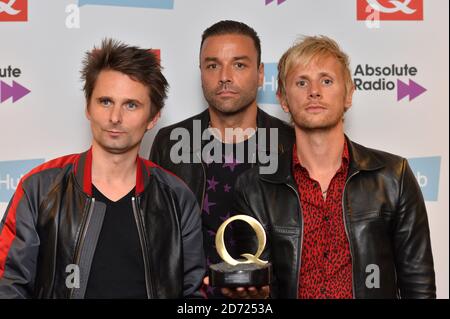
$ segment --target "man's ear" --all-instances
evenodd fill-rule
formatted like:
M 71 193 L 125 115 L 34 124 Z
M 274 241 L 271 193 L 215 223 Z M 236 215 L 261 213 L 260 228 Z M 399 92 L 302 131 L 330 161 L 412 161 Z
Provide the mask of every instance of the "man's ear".
M 345 98 L 345 106 L 344 104 L 345 111 L 346 111 L 350 109 L 352 105 L 352 100 L 355 89 L 355 85 L 353 83 L 352 86 L 347 90 Z
M 286 98 L 281 96 L 281 93 L 278 92 L 276 96 L 281 106 L 285 113 L 290 113 L 290 111 L 288 103 Z
M 261 63 L 258 69 L 258 86 L 261 87 L 264 85 L 264 63 Z
M 85 111 L 85 115 L 86 117 L 90 122 L 91 118 L 89 111 L 89 104 L 86 104 Z
M 159 111 L 148 124 L 147 126 L 147 130 L 149 130 L 153 128 L 157 123 L 160 117 L 161 112 Z

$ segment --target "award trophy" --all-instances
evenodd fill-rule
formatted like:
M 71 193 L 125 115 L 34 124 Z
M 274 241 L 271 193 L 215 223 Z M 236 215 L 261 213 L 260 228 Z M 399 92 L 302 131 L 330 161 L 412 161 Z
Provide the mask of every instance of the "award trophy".
M 211 265 L 209 270 L 210 286 L 224 288 L 247 287 L 253 286 L 258 287 L 270 285 L 272 278 L 272 267 L 270 263 L 259 259 L 265 247 L 266 241 L 266 235 L 262 226 L 255 218 L 245 215 L 236 215 L 226 220 L 219 228 L 216 234 L 215 241 L 217 252 L 224 262 Z M 256 234 L 258 242 L 258 248 L 255 255 L 247 253 L 241 255 L 246 260 L 237 260 L 231 257 L 226 248 L 224 242 L 224 232 L 228 224 L 236 220 L 240 220 L 246 222 L 252 227 Z

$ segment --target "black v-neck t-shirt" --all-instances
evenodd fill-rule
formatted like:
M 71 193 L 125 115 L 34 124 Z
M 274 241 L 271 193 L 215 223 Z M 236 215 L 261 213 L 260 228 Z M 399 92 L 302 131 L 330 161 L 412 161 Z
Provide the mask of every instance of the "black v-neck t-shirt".
M 145 280 L 145 273 L 143 257 L 141 245 L 139 238 L 137 226 L 132 207 L 132 199 L 136 189 L 131 190 L 127 195 L 115 202 L 111 201 L 106 197 L 93 185 L 93 196 L 97 202 L 101 202 L 106 204 L 106 211 L 90 271 L 85 298 L 98 299 L 114 299 L 118 298 L 125 299 L 131 298 L 134 299 L 147 298 Z

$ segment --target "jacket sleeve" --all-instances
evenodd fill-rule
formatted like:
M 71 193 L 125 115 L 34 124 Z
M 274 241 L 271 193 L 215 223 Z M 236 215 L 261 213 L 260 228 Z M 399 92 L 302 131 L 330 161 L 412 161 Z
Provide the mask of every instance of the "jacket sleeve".
M 435 277 L 429 227 L 426 209 L 423 197 L 419 186 L 406 160 L 404 158 L 402 168 L 403 167 L 399 202 L 398 205 L 396 228 L 394 235 L 394 244 L 397 275 L 401 298 L 436 298 Z
M 21 181 L 18 187 L 10 202 L 0 225 L 0 299 L 25 298 L 29 298 L 33 296 L 36 267 L 40 242 L 38 234 L 36 230 L 37 210 L 35 205 L 26 192 Z
M 203 247 L 203 239 L 201 217 L 201 212 L 194 196 L 190 191 L 186 189 L 184 199 L 182 202 L 181 229 L 182 235 L 183 253 L 184 277 L 183 296 L 186 298 L 202 298 L 203 296 L 200 290 L 205 273 L 205 264 L 206 264 Z

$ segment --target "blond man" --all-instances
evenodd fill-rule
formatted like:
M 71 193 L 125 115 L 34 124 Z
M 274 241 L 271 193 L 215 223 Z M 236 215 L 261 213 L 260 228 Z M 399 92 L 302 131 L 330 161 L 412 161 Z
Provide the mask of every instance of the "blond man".
M 344 132 L 344 115 L 351 107 L 354 90 L 348 58 L 335 41 L 325 36 L 304 37 L 282 56 L 279 65 L 279 81 L 278 96 L 283 110 L 291 115 L 296 137 L 295 145 L 280 155 L 277 173 L 261 176 L 257 170 L 250 170 L 239 178 L 236 185 L 236 211 L 249 214 L 258 219 L 266 229 L 268 240 L 264 257 L 273 264 L 274 281 L 270 288 L 270 296 L 276 298 L 435 298 L 435 277 L 426 209 L 420 189 L 406 160 L 399 156 L 355 144 Z M 226 291 L 230 297 L 248 297 L 251 291 L 241 289 Z

